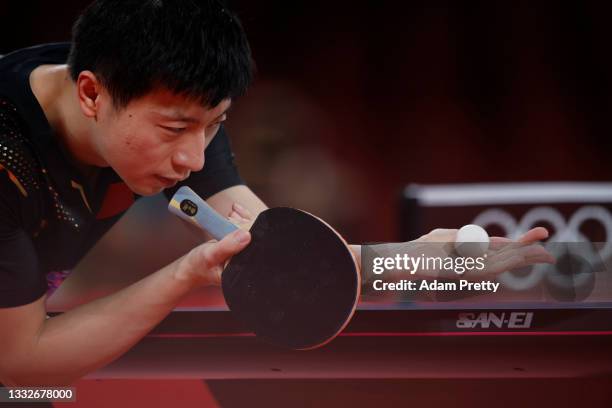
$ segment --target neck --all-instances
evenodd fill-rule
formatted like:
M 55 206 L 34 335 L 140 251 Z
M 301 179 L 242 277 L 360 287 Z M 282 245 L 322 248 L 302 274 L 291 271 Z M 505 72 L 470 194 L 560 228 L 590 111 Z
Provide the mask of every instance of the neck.
M 108 166 L 97 151 L 92 134 L 92 119 L 86 117 L 81 111 L 78 99 L 76 86 L 70 76 L 67 65 L 42 65 L 33 71 L 30 78 L 31 87 L 48 121 L 64 148 L 77 164 L 84 169 L 91 166 L 102 167 Z

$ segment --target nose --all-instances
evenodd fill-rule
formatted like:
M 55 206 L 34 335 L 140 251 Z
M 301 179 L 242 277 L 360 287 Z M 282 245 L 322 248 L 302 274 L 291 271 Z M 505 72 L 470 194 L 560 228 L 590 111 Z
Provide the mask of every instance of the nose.
M 205 146 L 205 135 L 201 134 L 190 138 L 185 143 L 181 144 L 175 152 L 172 159 L 173 163 L 182 174 L 200 171 L 204 166 L 205 158 L 204 154 Z

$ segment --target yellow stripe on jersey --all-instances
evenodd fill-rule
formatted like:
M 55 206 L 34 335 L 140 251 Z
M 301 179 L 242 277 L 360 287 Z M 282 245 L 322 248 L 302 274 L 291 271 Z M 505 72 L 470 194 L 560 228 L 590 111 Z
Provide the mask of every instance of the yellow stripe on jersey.
M 0 166 L 0 171 L 5 170 L 7 173 L 9 178 L 16 186 L 24 197 L 28 197 L 28 193 L 27 192 L 21 183 L 15 176 L 13 173 L 1 165 Z

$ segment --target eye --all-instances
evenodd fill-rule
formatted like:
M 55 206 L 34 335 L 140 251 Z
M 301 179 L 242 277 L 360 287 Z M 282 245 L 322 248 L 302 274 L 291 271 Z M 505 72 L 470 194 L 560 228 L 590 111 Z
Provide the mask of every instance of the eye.
M 217 119 L 217 121 L 209 125 L 208 128 L 214 128 L 219 127 L 222 123 L 226 121 L 227 117 L 227 114 L 224 114 L 224 115 Z
M 216 135 L 216 134 L 219 130 L 221 123 L 222 122 L 218 122 L 213 124 L 212 124 L 207 127 L 206 136 L 207 139 L 210 139 Z
M 165 130 L 169 131 L 173 133 L 181 133 L 183 132 L 188 128 L 184 127 L 174 127 L 162 126 L 160 125 L 161 128 Z

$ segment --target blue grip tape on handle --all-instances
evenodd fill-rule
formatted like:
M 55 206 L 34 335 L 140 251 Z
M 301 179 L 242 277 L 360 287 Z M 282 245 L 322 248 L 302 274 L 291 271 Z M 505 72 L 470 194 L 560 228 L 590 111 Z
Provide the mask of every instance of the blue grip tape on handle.
M 220 215 L 190 188 L 186 186 L 181 186 L 171 199 L 168 207 L 169 211 L 183 219 L 209 232 L 215 239 L 220 240 L 227 235 L 238 229 L 238 227 Z

